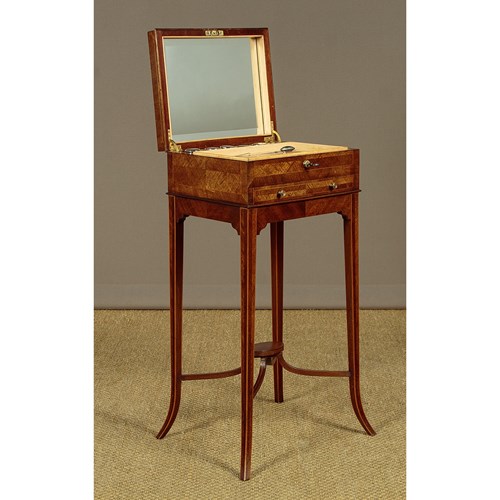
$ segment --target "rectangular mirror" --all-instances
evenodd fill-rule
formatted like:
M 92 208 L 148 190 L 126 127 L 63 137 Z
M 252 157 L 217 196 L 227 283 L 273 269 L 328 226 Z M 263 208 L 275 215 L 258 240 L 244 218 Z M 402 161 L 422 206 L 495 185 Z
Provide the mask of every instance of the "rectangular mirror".
M 253 82 L 259 77 L 253 73 L 251 54 L 251 47 L 255 39 L 242 37 L 240 38 L 192 39 L 164 38 L 164 49 L 166 69 L 171 131 L 173 140 L 178 142 L 259 134 L 258 123 L 263 124 L 262 108 L 259 104 L 260 96 L 256 95 L 259 89 Z
M 157 119 L 158 135 L 166 135 L 165 144 L 172 140 L 177 144 L 201 143 L 234 138 L 255 138 L 254 143 L 266 136 L 271 136 L 273 128 L 274 102 L 270 102 L 270 88 L 272 84 L 268 59 L 268 44 L 265 39 L 267 29 L 217 30 L 218 36 L 207 35 L 212 30 L 166 30 L 151 31 L 150 48 L 157 61 L 157 67 L 152 64 L 153 79 L 158 78 L 158 87 L 153 88 L 161 112 Z

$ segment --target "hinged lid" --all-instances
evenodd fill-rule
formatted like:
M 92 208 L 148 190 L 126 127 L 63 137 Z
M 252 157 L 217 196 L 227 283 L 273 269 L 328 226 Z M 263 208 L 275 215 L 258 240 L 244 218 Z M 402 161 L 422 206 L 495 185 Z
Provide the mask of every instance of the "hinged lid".
M 268 32 L 267 28 L 251 29 L 156 29 L 148 33 L 154 96 L 158 150 L 176 152 L 186 148 L 249 144 L 260 142 L 273 142 L 280 139 L 276 131 L 276 122 Z

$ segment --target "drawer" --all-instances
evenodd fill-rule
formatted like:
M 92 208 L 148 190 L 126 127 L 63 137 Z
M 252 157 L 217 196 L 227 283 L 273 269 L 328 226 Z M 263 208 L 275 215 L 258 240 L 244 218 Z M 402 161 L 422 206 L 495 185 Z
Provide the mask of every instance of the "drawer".
M 338 176 L 317 180 L 278 184 L 272 187 L 268 186 L 261 188 L 252 189 L 252 197 L 254 205 L 275 203 L 304 198 L 317 197 L 350 191 L 356 188 L 355 175 L 346 175 L 344 176 Z
M 340 176 L 349 176 L 357 173 L 357 163 L 355 160 L 355 152 L 352 150 L 342 152 L 325 154 L 316 154 L 306 155 L 284 159 L 282 158 L 271 161 L 257 162 L 250 166 L 249 173 L 250 187 L 255 188 L 304 181 L 310 181 Z

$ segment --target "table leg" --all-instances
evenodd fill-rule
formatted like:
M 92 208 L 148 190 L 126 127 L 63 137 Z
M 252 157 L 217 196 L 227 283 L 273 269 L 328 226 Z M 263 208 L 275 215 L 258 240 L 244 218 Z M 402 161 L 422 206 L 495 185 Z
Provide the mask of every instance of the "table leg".
M 170 305 L 171 359 L 171 391 L 170 404 L 166 419 L 161 429 L 157 435 L 157 439 L 161 439 L 167 434 L 174 422 L 179 408 L 181 395 L 182 353 L 182 300 L 183 278 L 183 249 L 184 227 L 184 219 L 180 219 L 176 209 L 176 198 L 173 196 L 169 196 L 169 254 L 170 276 Z
M 348 348 L 349 368 L 350 374 L 349 381 L 351 401 L 355 413 L 359 421 L 365 430 L 370 436 L 376 434 L 365 415 L 362 405 L 360 390 L 359 359 L 359 281 L 358 258 L 358 193 L 351 195 L 351 208 L 350 213 L 344 216 L 344 247 L 345 269 L 346 293 L 347 326 L 348 336 Z
M 252 434 L 253 398 L 254 356 L 255 303 L 256 239 L 257 235 L 256 210 L 241 208 L 240 213 L 241 275 L 241 378 L 242 430 L 240 480 L 250 480 L 251 464 Z
M 284 221 L 270 223 L 271 243 L 271 277 L 272 299 L 272 334 L 273 342 L 283 342 L 283 253 L 284 231 Z M 273 364 L 274 382 L 274 394 L 275 402 L 279 403 L 284 401 L 283 392 L 283 366 L 278 361 Z

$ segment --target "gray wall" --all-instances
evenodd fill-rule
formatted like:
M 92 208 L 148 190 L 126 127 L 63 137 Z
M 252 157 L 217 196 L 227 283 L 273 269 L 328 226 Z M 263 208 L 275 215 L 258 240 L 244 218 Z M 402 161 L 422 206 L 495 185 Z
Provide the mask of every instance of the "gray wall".
M 168 260 L 166 174 L 166 155 L 157 152 L 147 39 L 147 31 L 153 28 L 197 27 L 212 28 L 237 27 L 269 27 L 279 132 L 284 140 L 355 146 L 361 150 L 360 241 L 361 307 L 403 307 L 405 298 L 405 0 L 241 1 L 229 0 L 123 0 L 95 0 L 95 307 L 152 308 L 168 305 Z M 285 223 L 285 307 L 343 307 L 342 225 L 340 216 L 328 215 Z M 239 307 L 239 240 L 231 225 L 189 217 L 186 222 L 185 279 L 185 307 Z M 257 306 L 269 307 L 269 231 L 267 227 L 258 239 Z

